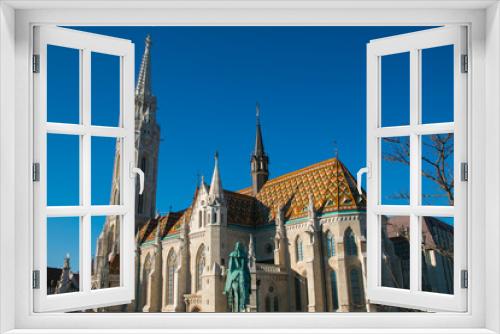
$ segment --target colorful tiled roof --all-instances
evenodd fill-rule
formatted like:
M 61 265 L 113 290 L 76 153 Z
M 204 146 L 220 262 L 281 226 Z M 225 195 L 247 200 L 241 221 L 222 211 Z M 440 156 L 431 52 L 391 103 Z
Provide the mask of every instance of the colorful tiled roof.
M 332 158 L 293 172 L 280 176 L 267 182 L 256 196 L 257 204 L 257 224 L 264 224 L 275 220 L 277 206 L 281 206 L 285 212 L 285 219 L 288 220 L 307 216 L 307 208 L 309 201 L 309 197 L 312 193 L 314 200 L 314 206 L 317 212 L 321 214 L 331 212 L 366 209 L 366 198 L 364 193 L 360 195 L 357 190 L 355 179 L 342 162 L 336 158 Z M 245 194 L 251 194 L 251 188 L 245 188 L 239 192 Z
M 285 212 L 285 220 L 306 217 L 309 200 L 309 195 L 313 195 L 315 211 L 319 214 L 355 210 L 363 211 L 366 207 L 366 195 L 358 193 L 355 180 L 347 168 L 335 157 L 267 181 L 258 194 L 253 197 L 251 187 L 235 192 L 224 190 L 224 195 L 228 208 L 228 224 L 252 227 L 274 223 L 277 207 L 281 206 Z M 192 204 L 188 209 L 178 212 L 171 212 L 159 218 L 148 221 L 139 231 L 138 240 L 141 244 L 155 239 L 157 226 L 159 225 L 161 238 L 179 233 L 184 218 L 189 221 L 192 209 Z
M 160 228 L 160 238 L 164 238 L 165 236 L 170 235 L 179 234 L 181 225 L 185 215 L 188 222 L 190 218 L 191 208 L 185 209 L 187 210 L 176 212 L 170 212 L 165 215 L 158 218 L 149 220 L 138 232 L 138 241 L 140 244 L 151 241 L 155 240 L 157 233 L 157 229 L 159 225 Z

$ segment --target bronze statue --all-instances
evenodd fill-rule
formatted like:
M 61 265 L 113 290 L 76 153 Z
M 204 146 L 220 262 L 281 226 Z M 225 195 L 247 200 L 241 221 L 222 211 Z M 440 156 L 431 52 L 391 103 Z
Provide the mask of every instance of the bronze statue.
M 248 264 L 248 257 L 243 247 L 240 242 L 236 242 L 234 250 L 230 253 L 229 257 L 225 288 L 224 289 L 224 293 L 227 297 L 229 307 L 232 312 L 244 312 L 249 303 L 250 283 L 250 274 Z

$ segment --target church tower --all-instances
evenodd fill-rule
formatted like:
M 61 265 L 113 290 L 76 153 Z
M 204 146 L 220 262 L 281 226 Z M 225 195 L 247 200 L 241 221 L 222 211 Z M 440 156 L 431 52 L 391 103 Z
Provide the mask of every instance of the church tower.
M 267 181 L 269 176 L 268 166 L 269 160 L 264 150 L 261 128 L 260 123 L 260 107 L 257 103 L 256 108 L 256 138 L 254 151 L 251 158 L 251 164 L 252 186 L 253 194 L 256 195 Z
M 152 95 L 151 86 L 151 61 L 150 57 L 151 39 L 148 34 L 145 41 L 145 48 L 135 90 L 135 134 L 136 164 L 145 174 L 145 182 L 143 195 L 138 195 L 139 182 L 137 181 L 136 197 L 135 201 L 136 205 L 135 227 L 137 231 L 147 220 L 155 217 L 156 211 L 156 194 L 158 155 L 160 136 L 160 129 L 156 121 L 156 97 Z M 92 267 L 92 287 L 97 288 L 115 287 L 120 285 L 119 259 L 120 243 L 120 229 L 119 216 L 107 216 L 101 233 L 96 241 L 96 252 Z M 110 204 L 120 204 L 120 155 L 121 149 L 119 140 L 116 145 Z
M 135 93 L 135 134 L 136 164 L 145 174 L 144 187 L 144 191 L 142 195 L 138 195 L 138 182 L 137 180 L 136 203 L 136 227 L 137 231 L 146 221 L 156 216 L 156 198 L 158 163 L 158 159 L 160 136 L 160 128 L 156 121 L 156 97 L 152 94 L 151 83 L 151 57 L 150 55 L 152 43 L 149 34 L 145 41 L 145 48 L 139 73 Z

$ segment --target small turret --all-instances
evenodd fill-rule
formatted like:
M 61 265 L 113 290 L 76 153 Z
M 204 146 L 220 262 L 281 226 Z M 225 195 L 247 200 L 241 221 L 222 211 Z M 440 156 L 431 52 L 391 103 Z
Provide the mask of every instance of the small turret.
M 212 178 L 209 192 L 209 196 L 210 204 L 219 204 L 219 205 L 224 203 L 224 197 L 222 185 L 219 171 L 218 160 L 218 155 L 217 151 L 214 158 L 215 160 L 215 164 Z
M 67 253 L 65 258 L 64 259 L 63 269 L 65 270 L 69 270 L 71 269 L 70 264 L 70 257 L 69 253 Z

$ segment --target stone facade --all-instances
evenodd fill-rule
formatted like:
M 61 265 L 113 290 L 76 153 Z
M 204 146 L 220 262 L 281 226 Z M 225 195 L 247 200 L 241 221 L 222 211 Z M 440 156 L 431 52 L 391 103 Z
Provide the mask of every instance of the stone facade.
M 184 210 L 160 216 L 155 215 L 157 165 L 160 130 L 156 122 L 156 99 L 151 94 L 150 41 L 148 36 L 136 91 L 137 162 L 141 168 L 144 160 L 146 177 L 145 196 L 137 198 L 136 300 L 132 303 L 112 310 L 151 312 L 228 312 L 227 300 L 223 294 L 228 256 L 237 241 L 243 244 L 248 254 L 251 279 L 250 288 L 250 301 L 246 311 L 271 312 L 377 311 L 385 308 L 370 304 L 366 298 L 366 194 L 358 192 L 352 174 L 339 159 L 333 158 L 269 180 L 268 157 L 264 149 L 261 126 L 257 115 L 256 140 L 250 167 L 252 186 L 235 192 L 224 189 L 216 155 L 213 175 L 208 185 L 203 178 L 195 190 L 191 205 Z M 429 220 L 428 231 L 423 250 L 426 261 L 426 283 L 429 287 L 448 286 L 453 276 L 449 271 L 453 259 L 452 248 L 453 231 L 439 221 Z M 406 249 L 408 235 L 401 232 L 405 223 L 394 219 L 384 234 L 383 248 L 384 254 L 383 282 L 384 286 L 405 287 Z M 97 241 L 97 253 L 94 263 L 93 285 L 101 287 L 116 286 L 115 259 L 119 259 L 118 223 L 112 218 L 107 220 L 102 233 Z M 435 242 L 438 233 L 443 241 Z M 117 149 L 116 162 L 120 158 Z

